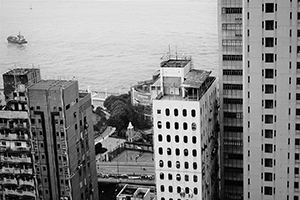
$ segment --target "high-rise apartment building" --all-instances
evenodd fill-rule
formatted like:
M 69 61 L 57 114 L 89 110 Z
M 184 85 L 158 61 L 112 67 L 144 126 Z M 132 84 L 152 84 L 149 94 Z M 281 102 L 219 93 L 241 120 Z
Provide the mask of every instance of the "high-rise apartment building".
M 242 0 L 218 0 L 218 10 L 219 64 L 219 85 L 220 107 L 220 159 L 221 193 L 221 200 L 239 200 L 243 199 L 243 88 L 242 41 Z
M 192 59 L 167 56 L 165 61 L 161 61 L 160 72 L 160 77 L 151 87 L 151 92 L 153 99 L 153 117 L 154 131 L 155 165 L 157 196 L 157 200 L 188 199 L 217 199 L 219 191 L 218 174 L 218 152 L 217 113 L 216 98 L 217 94 L 215 77 L 210 76 L 211 72 L 192 68 Z
M 27 87 L 35 83 L 40 80 L 40 74 L 38 69 L 13 69 L 3 75 L 5 102 L 6 100 L 6 106 L 0 110 L 0 199 L 6 200 L 23 199 L 33 200 L 36 199 L 36 186 L 34 170 L 34 164 L 32 158 L 32 145 L 30 123 L 28 112 L 28 101 L 26 92 Z
M 263 200 L 280 200 L 284 199 L 291 200 L 299 200 L 300 192 L 299 180 L 300 152 L 300 66 L 299 54 L 300 50 L 299 39 L 300 34 L 299 27 L 300 22 L 299 1 L 294 0 L 284 1 L 267 0 L 263 1 L 245 1 L 243 3 L 243 44 L 244 100 L 244 199 Z
M 70 200 L 83 199 L 98 199 L 97 179 L 96 170 L 94 142 L 94 137 L 92 127 L 92 117 L 91 96 L 87 93 L 79 93 L 77 81 L 53 80 L 40 80 L 39 69 L 35 75 L 30 75 L 37 69 L 14 69 L 3 75 L 4 79 L 4 92 L 6 97 L 10 99 L 4 109 L 0 111 L 1 123 L 0 147 L 3 158 L 1 157 L 1 171 L 0 177 L 3 194 L 2 199 L 14 199 L 23 198 L 29 196 L 28 199 L 66 199 Z M 35 83 L 29 84 L 17 80 L 23 80 L 24 74 L 29 80 L 33 79 Z M 9 78 L 4 78 L 12 74 L 13 76 Z M 12 160 L 17 163 L 8 162 Z M 2 158 L 6 161 L 2 162 Z M 12 185 L 11 180 L 14 181 Z

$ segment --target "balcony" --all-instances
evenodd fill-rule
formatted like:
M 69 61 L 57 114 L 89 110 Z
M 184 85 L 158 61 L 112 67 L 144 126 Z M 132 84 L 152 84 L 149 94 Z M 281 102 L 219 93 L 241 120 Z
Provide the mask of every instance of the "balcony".
M 22 194 L 18 192 L 18 191 L 10 189 L 5 188 L 3 192 L 4 195 L 17 195 L 17 196 Z
M 3 184 L 11 184 L 18 185 L 17 179 L 16 178 L 10 179 L 12 178 L 3 178 Z
M 33 174 L 33 173 L 32 169 L 20 169 L 20 173 L 23 174 Z
M 27 196 L 35 198 L 36 196 L 34 192 L 34 190 L 32 191 L 24 191 L 21 193 L 23 196 Z
M 3 162 L 12 162 L 17 163 L 21 162 L 26 163 L 31 163 L 31 158 L 29 157 L 21 157 L 23 158 L 12 156 L 8 157 L 2 156 L 0 156 L 0 161 Z
M 33 179 L 29 180 L 25 180 L 19 179 L 19 185 L 28 185 L 34 187 L 34 183 Z
M 7 167 L 3 166 L 1 170 L 0 168 L 0 173 L 7 174 L 14 174 L 18 173 L 18 170 L 14 169 L 16 168 L 11 167 Z
M 17 147 L 11 148 L 12 151 L 24 152 L 25 151 L 30 151 L 30 147 L 19 146 Z
M 11 133 L 7 134 L 0 134 L 0 139 L 9 140 L 19 140 L 24 141 L 25 139 L 25 141 L 29 140 L 29 136 L 26 134 L 22 135 L 12 134 L 14 133 Z

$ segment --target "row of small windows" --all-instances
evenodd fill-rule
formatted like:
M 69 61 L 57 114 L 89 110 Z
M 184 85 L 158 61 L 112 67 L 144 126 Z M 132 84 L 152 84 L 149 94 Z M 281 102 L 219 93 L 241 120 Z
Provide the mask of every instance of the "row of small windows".
M 179 112 L 178 109 L 174 108 L 176 109 L 173 110 L 174 116 L 179 116 Z M 166 116 L 170 116 L 170 109 L 168 108 L 165 109 L 165 114 Z M 196 112 L 193 108 L 191 111 L 191 115 L 192 117 L 196 117 Z M 186 117 L 187 115 L 187 111 L 188 110 L 184 109 L 182 111 L 182 116 Z M 157 111 L 157 114 L 161 114 L 161 110 L 159 108 Z
M 243 104 L 243 99 L 233 98 L 224 98 L 223 101 L 224 104 Z
M 183 130 L 187 130 L 188 128 L 188 124 L 185 122 L 184 121 L 182 128 L 183 126 Z M 196 129 L 196 123 L 193 122 L 191 125 L 191 128 L 194 132 Z M 179 123 L 177 122 L 175 122 L 174 125 L 175 130 L 178 130 L 179 128 Z M 157 122 L 157 126 L 160 130 L 162 127 L 162 122 L 160 121 Z M 170 129 L 171 127 L 170 121 L 169 123 L 167 120 L 166 125 L 166 129 Z
M 178 186 L 177 187 L 177 193 L 180 193 L 185 192 L 185 194 L 189 194 L 190 192 L 194 194 L 195 195 L 199 194 L 198 193 L 198 188 L 195 187 L 192 191 L 190 188 L 186 187 L 187 188 L 182 188 Z M 161 192 L 165 192 L 165 187 L 166 186 L 162 185 L 160 187 Z M 173 193 L 173 186 L 169 186 L 168 189 L 170 193 Z M 163 198 L 162 196 L 161 200 L 165 200 L 164 196 Z M 173 200 L 171 197 L 169 200 Z
M 197 143 L 197 138 L 196 136 L 192 136 L 192 143 L 195 144 Z M 158 134 L 158 141 L 161 142 L 163 141 L 163 136 L 160 134 Z M 188 143 L 188 136 L 183 136 L 183 141 L 184 143 Z M 175 135 L 175 142 L 178 143 L 179 143 L 180 139 L 179 140 L 179 135 Z M 166 136 L 166 141 L 169 142 L 171 142 L 171 136 L 169 135 Z
M 223 61 L 242 61 L 242 55 L 223 55 Z
M 227 8 L 223 7 L 222 10 L 222 14 L 242 14 L 242 8 L 238 7 L 234 8 L 235 7 L 231 7 Z
M 184 179 L 181 178 L 181 174 L 176 174 L 176 180 L 179 181 L 183 180 L 187 182 L 191 181 L 190 180 L 190 176 L 187 174 L 184 175 Z M 198 177 L 197 175 L 193 175 L 193 182 L 198 182 Z M 165 175 L 162 171 L 160 174 L 160 179 L 163 180 L 165 179 Z M 170 173 L 168 173 L 168 180 L 173 180 L 173 175 Z
M 177 169 L 180 169 L 181 168 L 181 164 L 180 161 L 176 161 L 175 165 Z M 172 161 L 167 161 L 167 166 L 168 168 L 172 168 Z M 189 162 L 184 162 L 184 167 L 185 169 L 189 169 Z M 192 167 L 195 171 L 198 167 L 196 162 L 193 162 L 192 166 L 194 167 Z M 161 160 L 159 162 L 159 167 L 162 167 L 160 168 L 164 167 L 164 162 L 165 161 Z
M 243 90 L 243 85 L 241 84 L 223 84 L 223 89 L 226 90 Z
M 242 119 L 243 117 L 243 113 L 239 112 L 224 112 L 224 118 L 233 118 Z
M 189 155 L 189 151 L 188 149 L 184 149 L 183 152 L 184 156 L 188 156 Z M 176 156 L 180 156 L 180 149 L 178 148 L 176 148 L 175 151 Z M 197 157 L 197 150 L 195 149 L 193 149 L 192 152 L 193 157 Z M 163 148 L 161 147 L 158 148 L 158 153 L 161 155 L 163 155 Z M 172 152 L 171 148 L 167 148 L 167 155 L 171 155 L 172 153 Z
M 241 31 L 242 29 L 242 23 L 225 23 L 223 24 L 222 25 L 222 30 L 236 30 Z
M 242 46 L 242 40 L 240 39 L 223 39 L 222 41 L 222 45 L 225 46 Z
M 236 70 L 224 69 L 223 71 L 223 75 L 239 76 L 242 76 L 243 74 L 243 70 Z

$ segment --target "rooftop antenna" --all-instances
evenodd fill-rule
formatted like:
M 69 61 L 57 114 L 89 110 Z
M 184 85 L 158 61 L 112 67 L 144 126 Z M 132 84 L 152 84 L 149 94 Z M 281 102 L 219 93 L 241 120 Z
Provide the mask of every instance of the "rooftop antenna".
M 177 45 L 175 45 L 175 49 L 176 53 L 175 51 L 176 57 L 176 61 L 177 59 Z

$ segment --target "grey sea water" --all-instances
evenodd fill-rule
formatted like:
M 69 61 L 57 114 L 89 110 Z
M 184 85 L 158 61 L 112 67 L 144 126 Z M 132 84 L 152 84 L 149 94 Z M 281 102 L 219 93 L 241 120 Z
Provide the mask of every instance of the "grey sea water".
M 213 75 L 218 75 L 217 32 L 217 0 L 186 0 L 156 1 L 146 0 L 126 1 L 122 0 L 118 1 L 4 1 L 0 0 L 0 75 L 15 67 L 40 67 L 43 78 L 68 79 L 76 78 L 79 82 L 80 88 L 85 89 L 90 85 L 92 90 L 107 90 L 116 92 L 120 91 L 124 92 L 128 91 L 130 86 L 139 81 L 151 78 L 152 74 L 159 69 L 160 58 L 168 51 L 169 44 L 174 51 L 176 45 L 178 54 L 192 55 L 195 67 L 213 71 Z M 10 35 L 17 35 L 20 30 L 25 37 L 29 44 L 23 46 L 8 44 L 6 38 Z M 1 78 L 0 87 L 4 87 Z

